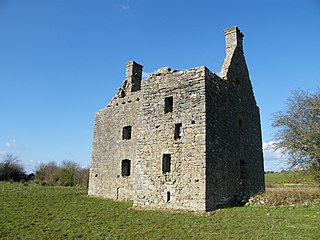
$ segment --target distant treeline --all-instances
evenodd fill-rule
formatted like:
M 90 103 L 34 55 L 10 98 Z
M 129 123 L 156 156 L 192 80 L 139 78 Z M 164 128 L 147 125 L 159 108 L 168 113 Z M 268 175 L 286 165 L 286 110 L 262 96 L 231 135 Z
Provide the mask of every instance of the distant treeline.
M 17 157 L 9 153 L 5 155 L 0 163 L 0 181 L 25 182 L 32 182 L 40 184 L 44 186 L 52 186 L 56 185 L 65 186 L 77 186 L 88 187 L 89 177 L 89 167 L 85 168 L 81 167 L 79 164 L 72 161 L 66 160 L 59 165 L 55 162 L 43 163 L 36 168 L 34 173 L 27 174 Z

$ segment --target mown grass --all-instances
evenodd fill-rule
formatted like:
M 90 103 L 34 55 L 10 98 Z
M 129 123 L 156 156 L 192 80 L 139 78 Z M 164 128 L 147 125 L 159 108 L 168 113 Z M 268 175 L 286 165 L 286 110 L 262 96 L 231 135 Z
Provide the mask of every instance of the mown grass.
M 269 208 L 261 206 L 248 206 L 217 210 L 209 214 L 203 215 L 187 212 L 142 211 L 132 209 L 132 202 L 116 202 L 95 198 L 87 197 L 85 188 L 67 187 L 47 187 L 31 184 L 27 186 L 16 183 L 2 183 L 0 185 L 0 239 L 320 239 L 319 223 L 320 219 L 320 205 L 306 206 L 297 206 L 293 207 L 289 205 Z

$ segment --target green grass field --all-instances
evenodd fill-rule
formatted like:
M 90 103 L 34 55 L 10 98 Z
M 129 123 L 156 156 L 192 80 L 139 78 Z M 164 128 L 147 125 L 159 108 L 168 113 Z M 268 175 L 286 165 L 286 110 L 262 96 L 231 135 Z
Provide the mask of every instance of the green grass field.
M 265 174 L 265 180 L 266 186 L 276 184 L 286 184 L 284 183 L 293 184 L 301 184 L 314 186 L 317 185 L 314 181 L 312 175 L 307 171 L 283 171 L 285 172 L 281 172 L 269 173 Z
M 26 186 L 24 184 L 0 182 L 0 239 L 128 239 L 265 239 L 320 239 L 319 223 L 320 219 L 320 206 L 286 206 L 269 208 L 260 206 L 254 206 L 238 207 L 218 210 L 206 215 L 202 215 L 188 212 L 143 211 L 131 209 L 132 202 L 116 202 L 88 197 L 85 188 L 67 187 L 45 187 L 33 184 Z

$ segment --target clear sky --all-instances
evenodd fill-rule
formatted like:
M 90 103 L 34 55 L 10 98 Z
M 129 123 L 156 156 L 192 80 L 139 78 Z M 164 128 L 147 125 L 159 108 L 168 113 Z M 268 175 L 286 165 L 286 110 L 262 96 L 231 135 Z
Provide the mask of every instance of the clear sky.
M 125 62 L 133 59 L 144 66 L 144 75 L 154 72 L 161 67 L 168 66 L 174 69 L 186 69 L 204 65 L 219 74 L 225 55 L 225 46 L 224 29 L 237 25 L 244 34 L 244 50 L 257 102 L 260 106 L 264 146 L 268 146 L 272 142 L 271 113 L 281 110 L 291 90 L 300 89 L 312 92 L 320 86 L 320 0 L 242 0 L 215 1 L 211 0 L 51 0 L 0 0 L 0 135 L 0 156 L 8 152 L 18 156 L 29 173 L 41 162 L 71 160 L 86 166 L 90 164 L 94 119 L 94 114 L 112 99 L 125 77 Z M 282 158 L 278 153 L 265 150 L 265 170 L 278 170 L 283 167 Z

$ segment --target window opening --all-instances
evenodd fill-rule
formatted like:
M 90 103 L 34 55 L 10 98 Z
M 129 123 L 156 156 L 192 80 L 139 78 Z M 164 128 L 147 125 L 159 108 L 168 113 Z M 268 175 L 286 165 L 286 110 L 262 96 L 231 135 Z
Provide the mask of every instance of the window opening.
M 167 191 L 167 202 L 171 202 L 170 201 L 171 196 L 170 191 Z
M 165 113 L 168 113 L 173 111 L 173 97 L 166 97 L 165 100 L 165 105 L 164 109 Z
M 120 97 L 120 98 L 124 98 L 126 95 L 125 91 L 122 89 L 121 88 Z
M 131 161 L 127 159 L 123 160 L 122 161 L 121 168 L 121 172 L 122 176 L 130 176 L 130 169 Z
M 163 154 L 162 166 L 162 170 L 164 174 L 170 172 L 171 170 L 171 154 Z
M 180 139 L 181 139 L 181 130 L 182 124 L 180 123 L 176 124 L 175 123 L 175 127 L 174 138 L 175 140 Z
M 247 179 L 248 177 L 247 169 L 246 164 L 244 160 L 245 159 L 240 159 L 240 178 L 243 179 Z
M 131 135 L 132 127 L 131 126 L 127 126 L 123 128 L 123 132 L 122 139 L 131 139 Z
M 239 118 L 238 123 L 240 135 L 243 135 L 243 121 L 244 120 L 240 119 Z
M 236 86 L 239 87 L 241 83 L 239 79 L 237 77 L 236 79 Z

